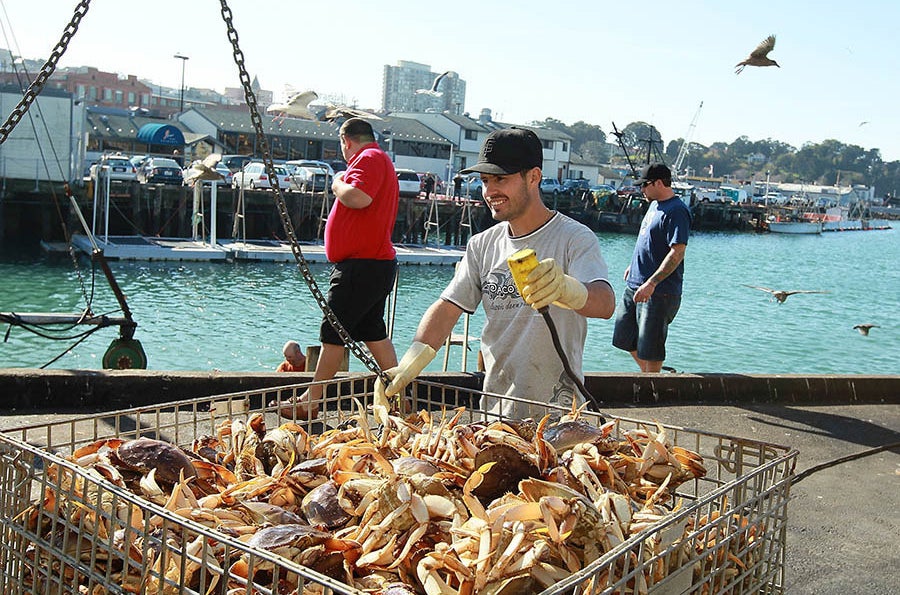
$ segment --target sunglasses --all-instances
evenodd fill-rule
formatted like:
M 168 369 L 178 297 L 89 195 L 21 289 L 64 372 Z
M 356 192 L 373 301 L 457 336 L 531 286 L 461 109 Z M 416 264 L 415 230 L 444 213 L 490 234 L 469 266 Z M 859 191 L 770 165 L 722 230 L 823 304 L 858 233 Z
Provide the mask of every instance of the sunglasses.
M 649 186 L 655 183 L 656 180 L 651 180 L 653 181 L 647 180 L 649 181 L 644 181 L 641 185 L 642 188 Z

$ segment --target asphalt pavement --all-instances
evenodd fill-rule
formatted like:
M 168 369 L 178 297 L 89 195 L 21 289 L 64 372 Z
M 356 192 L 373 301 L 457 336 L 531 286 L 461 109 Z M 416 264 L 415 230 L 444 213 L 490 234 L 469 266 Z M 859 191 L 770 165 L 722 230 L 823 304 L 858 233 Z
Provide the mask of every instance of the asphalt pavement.
M 886 445 L 900 444 L 900 404 L 865 405 L 792 406 L 780 405 L 686 405 L 660 407 L 608 406 L 606 410 L 609 414 L 664 423 L 794 447 L 799 450 L 797 474 L 822 466 L 793 485 L 787 510 L 788 522 L 785 592 L 792 595 L 846 594 L 893 595 L 900 590 L 897 569 L 900 565 L 900 446 L 861 458 L 829 466 L 830 462 Z M 85 411 L 65 413 L 32 411 L 15 414 L 0 410 L 0 431 L 32 424 L 51 423 Z

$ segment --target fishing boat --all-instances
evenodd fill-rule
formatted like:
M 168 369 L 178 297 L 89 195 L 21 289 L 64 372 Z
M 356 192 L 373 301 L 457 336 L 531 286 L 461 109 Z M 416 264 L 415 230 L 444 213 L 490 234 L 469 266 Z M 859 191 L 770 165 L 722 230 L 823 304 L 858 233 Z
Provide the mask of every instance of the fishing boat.
M 768 221 L 768 230 L 773 233 L 788 234 L 821 234 L 823 230 L 823 222 L 819 221 L 796 219 L 777 219 Z

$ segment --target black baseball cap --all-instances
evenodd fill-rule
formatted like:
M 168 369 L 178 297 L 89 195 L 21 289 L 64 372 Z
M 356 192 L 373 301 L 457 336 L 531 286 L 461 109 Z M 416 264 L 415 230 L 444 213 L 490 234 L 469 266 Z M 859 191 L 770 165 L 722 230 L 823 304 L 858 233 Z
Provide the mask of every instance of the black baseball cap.
M 671 184 L 671 170 L 663 163 L 652 163 L 643 167 L 638 178 L 635 183 L 637 185 L 641 185 L 646 182 L 652 182 L 658 180 L 663 180 L 664 183 Z
M 512 127 L 505 129 L 496 130 L 489 135 L 482 146 L 478 161 L 475 165 L 462 170 L 461 173 L 482 173 L 498 175 L 504 175 L 516 173 L 538 167 L 542 167 L 543 149 L 541 142 L 532 130 Z

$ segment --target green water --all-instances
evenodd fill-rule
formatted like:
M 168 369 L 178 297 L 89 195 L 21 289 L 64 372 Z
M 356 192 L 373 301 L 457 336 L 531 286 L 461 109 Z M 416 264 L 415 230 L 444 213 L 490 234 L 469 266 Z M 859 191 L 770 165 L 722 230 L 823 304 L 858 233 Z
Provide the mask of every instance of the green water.
M 669 333 L 667 365 L 686 372 L 895 374 L 900 372 L 900 230 L 829 233 L 818 236 L 795 236 L 736 234 L 694 234 L 687 250 L 684 303 Z M 281 344 L 292 338 L 306 345 L 316 343 L 321 315 L 295 265 L 284 264 L 139 263 L 113 262 L 112 267 L 139 326 L 134 337 L 142 342 L 152 370 L 268 371 L 279 365 Z M 77 313 L 85 305 L 77 275 L 70 260 L 7 252 L 0 254 L 0 311 Z M 408 346 L 422 313 L 439 294 L 453 273 L 451 267 L 401 267 L 393 335 L 399 354 Z M 35 336 L 15 326 L 0 347 L 0 367 L 40 367 L 66 350 L 75 340 L 57 341 Z M 584 369 L 592 371 L 637 371 L 630 356 L 611 347 L 612 321 L 590 320 Z M 111 328 L 97 332 L 48 367 L 58 369 L 101 369 L 101 357 L 118 332 Z M 629 261 L 635 237 L 621 234 L 598 234 L 617 295 L 622 294 L 622 274 Z M 116 303 L 99 270 L 95 278 L 93 312 L 115 314 Z M 782 305 L 769 300 L 769 295 L 741 284 L 787 289 L 826 290 L 827 294 L 793 295 Z M 461 370 L 461 348 L 452 347 L 448 370 Z M 471 318 L 470 335 L 478 335 L 484 318 L 480 311 Z M 880 326 L 862 337 L 852 326 L 869 321 Z M 327 268 L 319 265 L 312 270 L 324 288 L 327 281 Z M 90 262 L 79 261 L 90 293 Z M 428 370 L 442 369 L 443 350 Z M 471 351 L 467 368 L 473 371 L 476 359 Z M 363 371 L 361 363 L 352 361 L 351 371 Z M 453 332 L 462 333 L 462 321 Z

